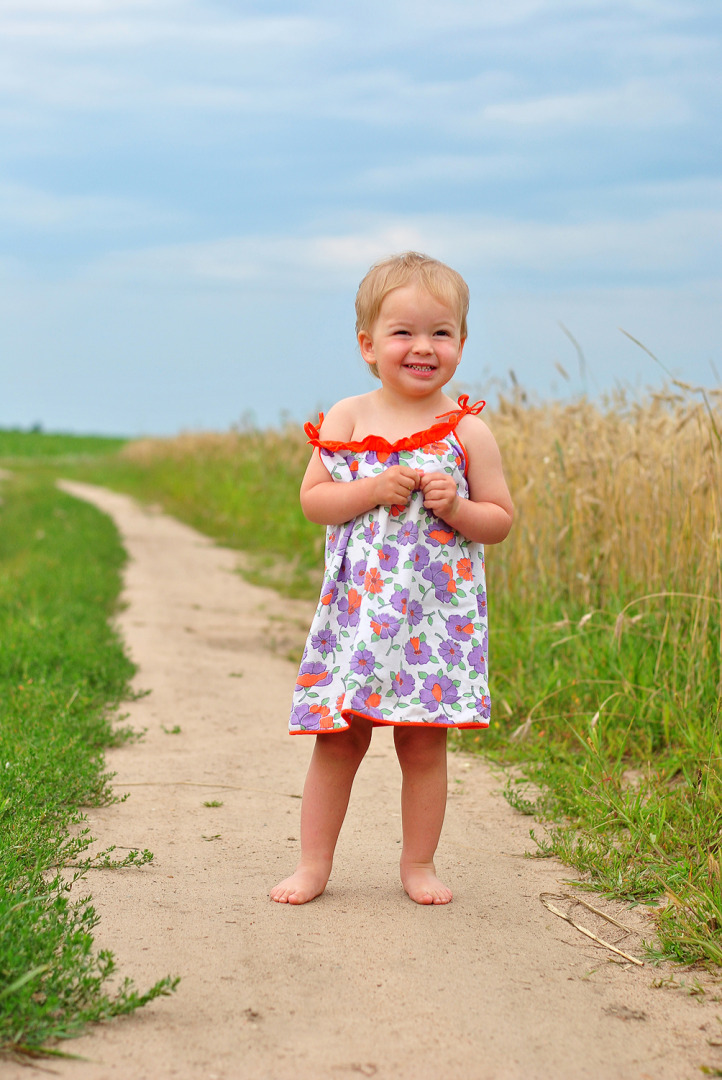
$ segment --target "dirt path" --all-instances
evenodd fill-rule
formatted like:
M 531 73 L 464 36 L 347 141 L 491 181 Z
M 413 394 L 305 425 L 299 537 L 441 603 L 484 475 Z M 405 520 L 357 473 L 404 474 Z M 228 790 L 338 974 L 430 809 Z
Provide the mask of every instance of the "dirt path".
M 296 861 L 300 790 L 313 740 L 285 734 L 295 666 L 283 657 L 294 618 L 304 624 L 309 607 L 285 605 L 275 594 L 250 587 L 234 572 L 241 556 L 217 547 L 187 527 L 102 489 L 67 483 L 66 490 L 95 504 L 115 518 L 131 556 L 121 630 L 140 669 L 136 686 L 153 691 L 130 707 L 132 724 L 147 728 L 146 740 L 108 755 L 118 791 L 132 794 L 126 803 L 91 814 L 91 826 L 102 844 L 153 849 L 156 861 L 140 871 L 98 872 L 89 883 L 102 920 L 97 940 L 117 953 L 120 970 L 143 987 L 168 972 L 183 976 L 177 993 L 132 1016 L 111 1023 L 66 1046 L 90 1061 L 51 1064 L 56 1075 L 77 1080 L 341 1080 L 359 1075 L 387 1080 L 550 1080 L 680 1080 L 699 1075 L 700 1065 L 722 1067 L 722 1050 L 709 1045 L 722 1031 L 710 992 L 702 1003 L 684 991 L 652 988 L 665 971 L 619 963 L 544 908 L 538 894 L 558 891 L 569 872 L 555 861 L 524 860 L 530 821 L 512 811 L 499 793 L 500 783 L 480 761 L 451 754 L 449 808 L 438 863 L 456 894 L 449 907 L 418 908 L 404 896 L 397 875 L 400 828 L 398 806 L 399 776 L 389 731 L 378 730 L 359 776 L 329 889 L 320 900 L 301 908 L 271 904 L 267 891 Z M 577 909 L 578 920 L 634 953 L 637 940 Z M 27 1069 L 10 1067 L 5 1080 L 27 1080 Z M 606 905 L 642 927 L 645 917 Z

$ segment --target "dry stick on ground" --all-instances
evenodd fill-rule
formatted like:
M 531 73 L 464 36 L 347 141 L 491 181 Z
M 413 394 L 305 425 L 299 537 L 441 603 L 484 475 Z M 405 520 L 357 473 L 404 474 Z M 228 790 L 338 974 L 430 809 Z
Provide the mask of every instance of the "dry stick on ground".
M 644 966 L 644 962 L 624 952 L 613 945 L 605 941 L 586 928 L 577 923 L 567 914 L 552 905 L 546 898 L 551 896 L 556 899 L 567 898 L 566 893 L 562 898 L 552 893 L 541 893 L 539 897 L 544 906 L 550 911 L 567 922 L 586 936 L 609 950 L 619 955 L 628 961 L 639 966 Z
M 592 912 L 602 918 L 628 933 L 640 934 L 638 931 L 623 924 L 611 916 L 603 912 L 590 904 L 585 900 L 572 894 L 563 893 L 558 894 L 585 907 Z

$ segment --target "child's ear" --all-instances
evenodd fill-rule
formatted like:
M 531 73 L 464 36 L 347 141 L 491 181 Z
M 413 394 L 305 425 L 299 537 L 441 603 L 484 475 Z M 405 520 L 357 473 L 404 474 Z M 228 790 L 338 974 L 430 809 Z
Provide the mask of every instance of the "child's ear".
M 359 346 L 362 357 L 367 364 L 375 364 L 375 359 L 372 336 L 365 331 L 360 331 L 357 336 Z
M 457 360 L 457 367 L 461 360 L 462 355 L 467 338 L 465 337 L 460 339 L 460 345 Z

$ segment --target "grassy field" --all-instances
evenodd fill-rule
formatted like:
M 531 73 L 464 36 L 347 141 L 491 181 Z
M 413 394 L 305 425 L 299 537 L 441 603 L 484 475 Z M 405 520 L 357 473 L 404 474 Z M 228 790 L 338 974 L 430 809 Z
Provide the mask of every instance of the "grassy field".
M 488 552 L 493 720 L 489 732 L 460 734 L 458 744 L 514 766 L 506 795 L 515 807 L 547 823 L 537 854 L 560 854 L 587 886 L 631 902 L 658 902 L 658 953 L 678 960 L 722 962 L 722 795 L 720 725 L 722 690 L 722 462 L 720 393 L 705 396 L 679 385 L 640 399 L 621 394 L 603 403 L 530 404 L 518 390 L 504 398 L 488 420 L 501 446 L 518 514 L 509 540 Z M 83 463 L 65 456 L 63 471 L 151 500 L 224 543 L 248 550 L 255 558 L 255 576 L 296 595 L 313 596 L 321 579 L 322 530 L 304 520 L 298 504 L 298 486 L 309 453 L 301 428 L 290 426 L 280 431 L 243 430 L 128 443 L 117 455 Z
M 722 456 L 719 393 L 707 398 L 679 385 L 639 400 L 621 393 L 604 403 L 530 404 L 519 391 L 503 400 L 488 420 L 501 446 L 518 516 L 510 539 L 488 552 L 494 719 L 490 732 L 460 735 L 461 745 L 515 765 L 507 793 L 512 805 L 549 823 L 538 853 L 560 855 L 589 887 L 632 902 L 659 902 L 658 952 L 677 959 L 722 961 L 722 800 L 720 726 L 722 651 L 720 600 L 722 593 Z M 322 531 L 302 518 L 296 493 L 309 451 L 300 428 L 277 431 L 243 430 L 130 443 L 115 460 L 81 470 L 83 475 L 154 502 L 225 543 L 256 553 L 256 575 L 298 595 L 313 595 L 321 578 Z
M 113 709 L 127 697 L 132 668 L 107 620 L 116 607 L 124 554 L 111 521 L 85 504 L 62 495 L 36 471 L 20 468 L 0 486 L 0 849 L 0 1051 L 34 1055 L 50 1041 L 76 1035 L 87 1022 L 130 1011 L 171 990 L 175 981 L 165 978 L 141 994 L 127 981 L 116 981 L 113 954 L 93 948 L 93 929 L 98 919 L 84 885 L 70 894 L 70 886 L 86 876 L 91 867 L 114 862 L 110 852 L 91 860 L 86 853 L 90 839 L 81 808 L 106 804 L 115 800 L 103 760 L 103 749 L 131 736 L 127 730 L 112 725 Z M 1 432 L 0 445 L 29 451 L 27 458 L 50 457 L 53 452 L 78 456 L 66 437 L 57 437 L 51 445 Z M 139 865 L 153 856 L 137 851 L 114 865 Z

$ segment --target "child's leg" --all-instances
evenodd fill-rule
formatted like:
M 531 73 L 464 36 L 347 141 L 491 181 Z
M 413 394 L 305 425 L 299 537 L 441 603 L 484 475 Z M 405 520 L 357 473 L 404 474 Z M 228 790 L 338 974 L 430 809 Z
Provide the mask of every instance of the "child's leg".
M 446 728 L 395 727 L 394 734 L 397 753 L 402 772 L 402 815 L 403 845 L 401 859 L 401 877 L 404 887 L 411 899 L 421 904 L 447 904 L 452 898 L 452 892 L 436 878 L 433 859 L 439 839 L 445 813 L 447 790 L 446 745 Z
M 347 731 L 318 735 L 304 786 L 301 814 L 301 858 L 294 874 L 277 885 L 270 893 L 271 899 L 281 903 L 302 904 L 323 893 L 330 875 L 335 847 L 348 804 L 354 776 L 370 742 L 373 727 L 369 721 L 356 717 Z

